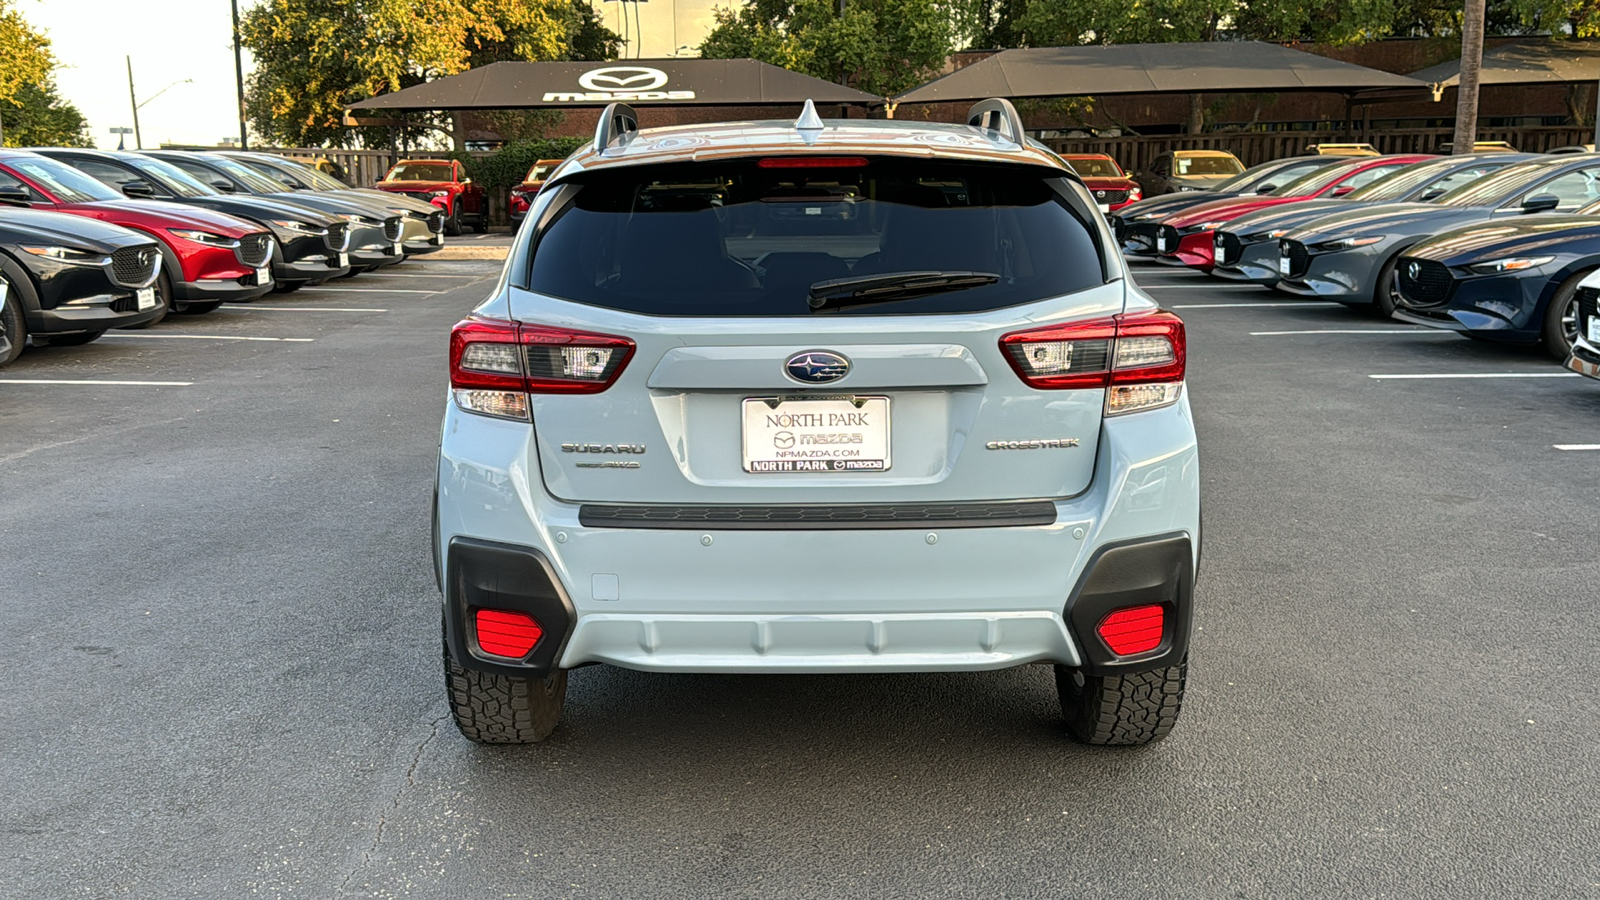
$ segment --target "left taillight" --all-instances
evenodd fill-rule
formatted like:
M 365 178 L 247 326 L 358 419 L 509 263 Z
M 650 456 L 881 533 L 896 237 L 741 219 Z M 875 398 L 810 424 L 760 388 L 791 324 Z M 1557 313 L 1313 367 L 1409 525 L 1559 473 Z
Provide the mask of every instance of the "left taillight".
M 528 420 L 528 394 L 585 394 L 602 392 L 613 384 L 631 356 L 636 344 L 627 338 L 470 316 L 456 325 L 451 334 L 450 363 L 451 386 L 456 404 L 469 412 L 509 419 Z
M 1105 414 L 1110 416 L 1170 406 L 1180 398 L 1186 367 L 1186 337 L 1181 318 L 1161 309 L 1010 333 L 1002 337 L 999 345 L 1019 377 L 1031 387 L 1045 390 L 1106 388 Z

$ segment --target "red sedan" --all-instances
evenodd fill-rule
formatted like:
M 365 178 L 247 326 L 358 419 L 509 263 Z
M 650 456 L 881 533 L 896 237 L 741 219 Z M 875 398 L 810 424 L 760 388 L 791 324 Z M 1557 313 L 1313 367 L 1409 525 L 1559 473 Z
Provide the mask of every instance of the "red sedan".
M 159 201 L 129 200 L 105 184 L 64 163 L 31 152 L 8 150 L 0 152 L 0 198 L 42 209 L 88 217 L 149 234 L 159 241 L 163 262 L 156 284 L 158 297 L 173 311 L 196 313 L 211 312 L 225 300 L 253 300 L 273 289 L 270 264 L 273 242 L 272 234 L 255 223 L 220 213 Z
M 1094 197 L 1102 212 L 1113 212 L 1142 198 L 1142 188 L 1124 172 L 1112 157 L 1104 154 L 1063 154 L 1062 157 L 1079 176 Z
M 488 231 L 489 213 L 486 191 L 467 177 L 460 161 L 444 160 L 413 159 L 403 161 L 394 166 L 376 186 L 380 190 L 401 194 L 432 203 L 446 213 L 445 234 L 452 236 L 460 236 L 464 223 L 480 233 Z
M 1398 155 L 1382 157 L 1357 158 L 1318 169 L 1267 194 L 1224 198 L 1187 208 L 1163 220 L 1156 236 L 1157 261 L 1169 264 L 1189 266 L 1209 272 L 1213 266 L 1215 231 L 1231 220 L 1256 211 L 1303 200 L 1341 197 L 1353 190 L 1409 164 L 1437 158 L 1429 155 Z

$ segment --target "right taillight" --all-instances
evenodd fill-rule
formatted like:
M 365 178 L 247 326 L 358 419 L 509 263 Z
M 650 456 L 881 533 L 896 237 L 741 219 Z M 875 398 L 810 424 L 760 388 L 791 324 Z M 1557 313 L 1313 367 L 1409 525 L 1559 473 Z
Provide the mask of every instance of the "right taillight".
M 634 350 L 634 342 L 626 338 L 471 316 L 454 326 L 451 336 L 450 363 L 451 386 L 457 405 L 466 411 L 503 418 L 528 420 L 528 394 L 552 393 L 573 394 L 597 393 L 606 390 L 617 378 Z
M 1075 389 L 1106 388 L 1105 414 L 1111 416 L 1168 406 L 1180 399 L 1185 372 L 1185 334 L 1182 319 L 1165 310 L 1153 310 L 1010 333 L 1001 338 L 1000 346 L 1020 378 L 1036 389 Z

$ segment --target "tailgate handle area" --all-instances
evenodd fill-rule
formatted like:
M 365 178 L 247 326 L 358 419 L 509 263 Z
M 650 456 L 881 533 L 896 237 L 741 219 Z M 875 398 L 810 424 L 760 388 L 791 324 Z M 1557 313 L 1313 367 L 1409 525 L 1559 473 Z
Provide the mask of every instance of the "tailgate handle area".
M 647 379 L 648 388 L 666 390 L 792 390 L 806 388 L 785 376 L 785 362 L 799 352 L 822 349 L 842 355 L 851 361 L 850 373 L 826 387 L 874 389 L 982 386 L 989 382 L 981 365 L 967 347 L 951 344 L 835 344 L 820 342 L 803 345 L 767 346 L 719 346 L 675 348 L 665 354 Z

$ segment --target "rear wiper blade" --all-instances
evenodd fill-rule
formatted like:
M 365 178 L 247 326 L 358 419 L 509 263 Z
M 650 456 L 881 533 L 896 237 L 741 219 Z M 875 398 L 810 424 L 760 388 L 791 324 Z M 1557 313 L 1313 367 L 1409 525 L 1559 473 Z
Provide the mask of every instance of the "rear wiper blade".
M 967 289 L 997 283 L 1000 279 L 999 274 L 973 271 L 946 271 L 930 270 L 892 273 L 821 281 L 813 284 L 810 289 L 808 302 L 812 309 L 820 309 L 831 304 L 839 306 L 899 299 L 922 295 Z

